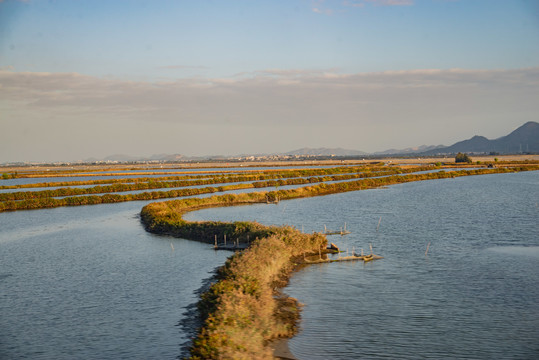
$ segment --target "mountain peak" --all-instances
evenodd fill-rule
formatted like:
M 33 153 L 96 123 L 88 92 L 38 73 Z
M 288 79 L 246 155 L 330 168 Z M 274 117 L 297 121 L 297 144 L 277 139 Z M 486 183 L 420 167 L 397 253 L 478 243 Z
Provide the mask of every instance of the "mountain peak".
M 448 147 L 429 151 L 423 154 L 433 154 L 437 153 L 444 154 L 449 154 L 461 152 L 466 153 L 488 153 L 493 152 L 505 154 L 514 153 L 512 154 L 527 152 L 535 153 L 539 152 L 539 123 L 531 121 L 521 126 L 509 134 L 494 140 L 490 140 L 483 136 L 476 135 L 469 139 L 458 142 Z

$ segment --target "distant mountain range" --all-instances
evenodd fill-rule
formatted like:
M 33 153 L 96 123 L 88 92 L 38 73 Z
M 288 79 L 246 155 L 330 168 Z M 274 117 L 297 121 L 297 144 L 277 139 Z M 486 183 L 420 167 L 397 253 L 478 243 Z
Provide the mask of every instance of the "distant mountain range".
M 382 155 L 409 155 L 411 154 L 422 155 L 455 154 L 459 152 L 468 153 L 492 153 L 507 154 L 530 153 L 539 153 L 539 123 L 535 122 L 528 122 L 523 125 L 509 134 L 494 140 L 490 140 L 482 136 L 475 136 L 467 140 L 458 142 L 450 146 L 438 145 L 424 145 L 417 147 L 402 149 L 391 149 L 384 151 L 370 154 L 360 151 L 343 149 L 339 148 L 335 149 L 319 148 L 315 149 L 307 148 L 300 149 L 283 154 L 286 155 L 294 155 L 343 156 Z
M 438 149 L 445 148 L 445 146 L 443 145 L 421 145 L 421 146 L 403 149 L 391 149 L 380 152 L 375 152 L 374 155 L 380 155 L 401 154 L 415 154 L 424 152 Z
M 529 153 L 539 153 L 539 123 L 535 122 L 528 122 L 507 135 L 494 140 L 490 140 L 482 136 L 475 136 L 470 139 L 458 142 L 450 146 L 426 151 L 422 153 L 426 155 L 441 154 L 452 154 L 460 152 L 467 153 L 495 153 L 506 154 Z
M 539 123 L 535 122 L 528 122 L 509 134 L 494 140 L 490 140 L 482 136 L 474 136 L 470 139 L 458 142 L 450 146 L 438 145 L 424 145 L 416 147 L 403 149 L 390 149 L 385 151 L 373 153 L 367 153 L 362 151 L 339 148 L 303 148 L 279 154 L 240 155 L 236 157 L 263 156 L 335 156 L 339 157 L 350 156 L 374 156 L 407 155 L 430 156 L 434 155 L 455 154 L 459 152 L 468 153 L 492 153 L 507 154 L 530 153 L 539 153 Z M 178 154 L 158 154 L 147 157 L 140 157 L 118 154 L 107 157 L 103 159 L 85 159 L 86 162 L 106 161 L 115 162 L 148 161 L 182 161 L 191 160 L 222 159 L 233 158 L 224 156 L 188 157 Z

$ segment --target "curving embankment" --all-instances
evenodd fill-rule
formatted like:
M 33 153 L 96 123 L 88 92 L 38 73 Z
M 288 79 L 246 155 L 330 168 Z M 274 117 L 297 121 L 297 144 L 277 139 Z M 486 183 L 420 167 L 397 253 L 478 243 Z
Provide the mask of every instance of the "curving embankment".
M 302 258 L 304 253 L 317 252 L 328 244 L 326 237 L 319 234 L 305 234 L 291 227 L 281 227 L 267 226 L 252 222 L 187 222 L 181 219 L 181 214 L 189 210 L 210 206 L 223 206 L 235 204 L 258 202 L 266 198 L 266 193 L 215 196 L 209 199 L 195 199 L 172 202 L 151 204 L 142 209 L 142 219 L 148 230 L 156 233 L 167 234 L 195 240 L 212 242 L 216 235 L 221 238 L 226 234 L 229 239 L 252 242 L 248 249 L 229 258 L 224 266 L 219 269 L 217 276 L 218 280 L 202 297 L 199 303 L 199 309 L 205 324 L 192 344 L 191 359 L 273 359 L 272 351 L 267 345 L 270 340 L 281 337 L 289 337 L 294 334 L 299 313 L 299 307 L 296 300 L 283 295 L 276 290 L 286 285 L 289 274 L 295 267 L 295 258 Z
M 252 245 L 248 249 L 229 258 L 226 263 L 218 272 L 218 280 L 201 298 L 198 306 L 205 322 L 191 348 L 191 359 L 269 359 L 273 357 L 267 342 L 278 337 L 289 337 L 293 335 L 299 314 L 298 304 L 295 300 L 280 294 L 277 290 L 285 285 L 290 274 L 304 253 L 316 253 L 327 246 L 327 238 L 319 234 L 305 234 L 293 228 L 266 226 L 253 222 L 190 222 L 183 220 L 182 215 L 186 212 L 209 207 L 239 205 L 324 195 L 348 191 L 353 191 L 413 181 L 449 178 L 462 176 L 533 170 L 538 168 L 503 169 L 444 172 L 388 177 L 333 184 L 322 184 L 289 190 L 225 195 L 199 199 L 193 198 L 149 204 L 142 209 L 141 217 L 147 231 L 211 243 L 225 235 L 230 239 L 242 242 L 250 241 Z

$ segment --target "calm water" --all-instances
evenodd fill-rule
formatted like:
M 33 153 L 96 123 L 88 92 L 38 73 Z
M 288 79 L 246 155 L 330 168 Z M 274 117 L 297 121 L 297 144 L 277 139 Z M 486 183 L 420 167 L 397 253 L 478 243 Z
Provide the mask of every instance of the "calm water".
M 372 244 L 376 253 L 383 255 L 385 259 L 367 264 L 357 263 L 326 264 L 307 267 L 293 276 L 286 292 L 304 302 L 301 333 L 290 341 L 290 349 L 300 359 L 404 358 L 533 359 L 539 356 L 539 236 L 539 172 L 481 176 L 404 184 L 387 188 L 292 201 L 274 205 L 205 210 L 189 215 L 193 218 L 248 219 L 275 224 L 288 223 L 306 231 L 321 231 L 324 225 L 337 230 L 345 223 L 353 233 L 344 237 L 336 236 L 329 239 L 345 249 L 366 250 Z M 425 253 L 428 242 L 430 246 L 427 257 Z
M 185 240 L 156 236 L 145 232 L 138 217 L 143 202 L 118 204 L 5 213 L 0 214 L 0 359 L 175 359 L 180 353 L 180 344 L 187 340 L 186 334 L 178 324 L 184 319 L 187 306 L 197 301 L 196 292 L 216 266 L 222 265 L 228 253 L 216 252 L 207 245 Z
M 346 222 L 351 235 L 329 239 L 344 248 L 369 249 L 369 242 L 385 259 L 368 264 L 350 263 L 311 266 L 295 274 L 285 291 L 306 304 L 302 313 L 302 332 L 290 342 L 291 351 L 300 359 L 401 358 L 537 358 L 539 331 L 539 172 L 480 176 L 399 185 L 388 188 L 283 202 L 277 205 L 259 205 L 207 210 L 189 214 L 189 218 L 229 220 L 250 219 L 269 224 L 290 224 L 309 232 L 340 228 Z M 196 293 L 215 267 L 222 264 L 229 253 L 213 251 L 208 245 L 145 233 L 137 215 L 145 202 L 0 213 L 0 359 L 120 359 L 173 359 L 181 354 L 180 346 L 189 336 L 179 324 L 189 318 L 184 313 L 198 300 Z M 428 257 L 424 250 L 430 241 Z

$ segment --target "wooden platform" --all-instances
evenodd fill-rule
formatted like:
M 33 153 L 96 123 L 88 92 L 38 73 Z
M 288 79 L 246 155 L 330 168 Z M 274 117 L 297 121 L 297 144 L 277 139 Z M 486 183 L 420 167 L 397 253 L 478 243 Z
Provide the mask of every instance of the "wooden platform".
M 214 245 L 214 249 L 217 250 L 227 250 L 231 251 L 246 250 L 244 249 L 248 248 L 249 244 L 245 243 L 234 243 L 230 244 L 220 244 Z
M 375 260 L 383 259 L 383 257 L 378 255 L 373 254 L 371 255 L 366 255 L 360 256 L 362 255 L 356 255 L 343 257 L 339 257 L 335 259 L 328 259 L 330 258 L 322 259 L 322 258 L 314 260 L 309 260 L 305 259 L 305 263 L 309 264 L 324 263 L 340 262 L 345 261 L 362 261 L 367 262 Z
M 337 231 L 329 230 L 326 227 L 326 225 L 324 225 L 324 232 L 321 234 L 328 235 L 340 235 L 342 236 L 350 234 L 351 232 L 346 229 L 346 224 L 345 222 L 344 227 Z

